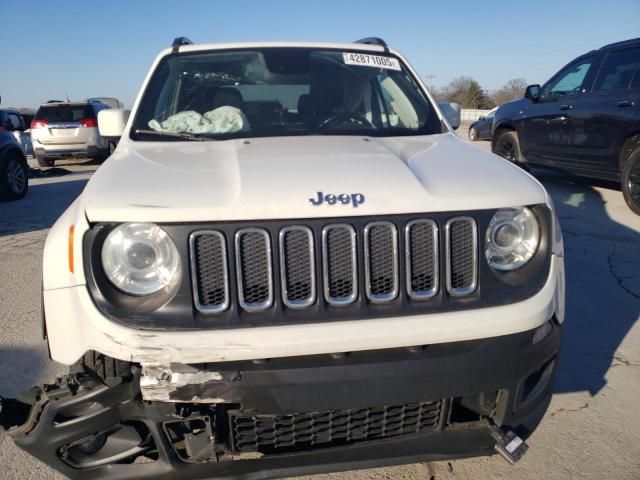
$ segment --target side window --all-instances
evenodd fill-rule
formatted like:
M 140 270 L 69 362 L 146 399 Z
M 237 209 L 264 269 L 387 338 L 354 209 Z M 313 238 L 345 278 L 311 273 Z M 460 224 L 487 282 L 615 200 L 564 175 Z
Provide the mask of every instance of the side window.
M 419 128 L 419 119 L 418 114 L 415 110 L 411 101 L 402 89 L 391 77 L 387 76 L 380 83 L 384 100 L 386 104 L 389 114 L 389 122 L 391 126 L 399 126 L 405 128 Z
M 635 72 L 640 62 L 640 48 L 622 50 L 611 52 L 608 54 L 599 72 L 593 87 L 593 92 L 600 92 L 618 90 L 624 90 L 629 88 Z
M 22 130 L 23 125 L 21 120 L 18 115 L 11 113 L 9 113 L 9 122 L 13 130 Z
M 589 71 L 594 63 L 595 57 L 580 60 L 570 65 L 564 70 L 559 73 L 550 83 L 545 86 L 544 92 L 544 96 L 572 95 L 580 92 Z

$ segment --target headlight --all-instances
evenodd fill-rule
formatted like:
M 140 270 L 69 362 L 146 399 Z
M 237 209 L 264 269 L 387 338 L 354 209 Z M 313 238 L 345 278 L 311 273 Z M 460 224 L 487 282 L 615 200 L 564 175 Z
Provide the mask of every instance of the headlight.
M 180 281 L 181 273 L 181 264 L 178 252 L 173 242 L 166 232 L 157 225 L 145 223 L 127 223 L 119 226 L 109 233 L 102 247 L 101 257 L 104 270 L 108 278 L 114 286 L 126 293 L 134 295 L 149 295 L 157 292 L 167 287 L 176 287 Z
M 488 264 L 496 270 L 507 271 L 514 270 L 524 265 L 533 257 L 540 243 L 540 228 L 537 220 L 532 211 L 527 208 L 510 208 L 498 210 L 491 220 L 487 229 L 485 241 L 485 254 Z

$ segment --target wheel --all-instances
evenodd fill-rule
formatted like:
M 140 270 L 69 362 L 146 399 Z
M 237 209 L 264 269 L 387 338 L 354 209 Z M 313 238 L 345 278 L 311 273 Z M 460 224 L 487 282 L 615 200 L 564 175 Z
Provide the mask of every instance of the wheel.
M 26 162 L 18 153 L 10 152 L 2 159 L 0 159 L 0 197 L 7 200 L 17 200 L 22 198 L 26 195 L 28 188 L 28 168 Z
M 527 169 L 526 163 L 520 149 L 517 133 L 513 131 L 504 131 L 498 135 L 495 145 L 495 149 L 494 153 L 522 168 Z
M 91 374 L 97 377 L 105 383 L 111 385 L 119 383 L 123 380 L 129 379 L 132 375 L 131 370 L 131 363 L 115 359 L 93 351 L 87 352 L 76 366 L 81 370 Z
M 476 127 L 470 127 L 469 130 L 468 134 L 470 141 L 477 141 L 478 139 L 477 132 L 475 128 Z
M 36 159 L 39 166 L 43 168 L 53 167 L 55 162 L 55 160 L 47 158 L 47 157 L 40 156 L 36 156 Z
M 625 162 L 621 174 L 621 184 L 623 196 L 628 206 L 636 215 L 640 215 L 640 147 L 631 154 Z

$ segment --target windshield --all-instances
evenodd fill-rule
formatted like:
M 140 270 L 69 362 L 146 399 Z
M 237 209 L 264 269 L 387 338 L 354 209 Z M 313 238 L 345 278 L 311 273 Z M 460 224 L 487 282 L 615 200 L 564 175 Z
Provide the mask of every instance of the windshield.
M 181 140 L 194 136 L 215 139 L 250 137 L 327 134 L 385 136 L 440 133 L 443 128 L 435 111 L 398 58 L 387 54 L 376 55 L 352 51 L 320 50 L 305 48 L 266 48 L 257 50 L 211 51 L 168 56 L 158 66 L 145 92 L 133 125 L 132 138 L 139 140 Z

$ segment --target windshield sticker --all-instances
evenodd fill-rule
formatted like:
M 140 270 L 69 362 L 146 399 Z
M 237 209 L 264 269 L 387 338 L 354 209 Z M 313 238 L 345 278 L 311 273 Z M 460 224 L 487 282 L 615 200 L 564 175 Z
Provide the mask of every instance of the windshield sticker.
M 344 63 L 350 65 L 366 66 L 370 67 L 388 69 L 399 71 L 401 71 L 401 67 L 398 59 L 396 58 L 381 56 L 358 53 L 349 53 L 345 52 L 343 55 Z

